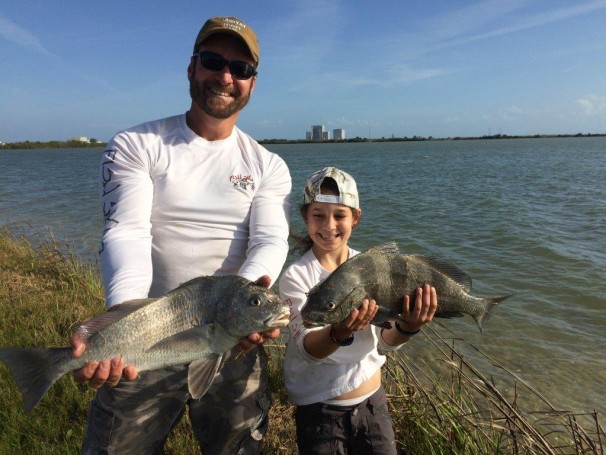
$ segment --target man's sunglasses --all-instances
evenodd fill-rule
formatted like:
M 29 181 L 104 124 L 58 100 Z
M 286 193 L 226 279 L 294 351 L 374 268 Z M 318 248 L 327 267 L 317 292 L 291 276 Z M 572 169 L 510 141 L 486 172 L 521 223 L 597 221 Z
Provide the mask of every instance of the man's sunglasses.
M 203 51 L 193 55 L 198 57 L 201 65 L 206 69 L 217 72 L 223 70 L 227 65 L 231 74 L 235 79 L 245 80 L 249 79 L 257 74 L 255 67 L 243 61 L 228 61 L 220 55 L 216 53 L 208 51 Z

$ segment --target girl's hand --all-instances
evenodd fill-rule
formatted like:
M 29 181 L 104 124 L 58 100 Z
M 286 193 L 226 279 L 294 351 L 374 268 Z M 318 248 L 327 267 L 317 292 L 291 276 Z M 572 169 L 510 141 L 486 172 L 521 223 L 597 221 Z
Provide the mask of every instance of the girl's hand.
M 414 306 L 411 312 L 410 307 L 410 298 L 407 294 L 404 298 L 402 315 L 407 323 L 401 325 L 404 330 L 411 332 L 415 332 L 419 330 L 421 326 L 432 320 L 436 312 L 438 304 L 436 289 L 428 284 L 416 289 Z
M 351 332 L 362 330 L 368 326 L 375 316 L 379 308 L 375 300 L 371 299 L 364 299 L 362 303 L 358 309 L 354 309 L 350 314 L 346 320 L 333 324 L 335 332 L 339 334 L 351 334 Z

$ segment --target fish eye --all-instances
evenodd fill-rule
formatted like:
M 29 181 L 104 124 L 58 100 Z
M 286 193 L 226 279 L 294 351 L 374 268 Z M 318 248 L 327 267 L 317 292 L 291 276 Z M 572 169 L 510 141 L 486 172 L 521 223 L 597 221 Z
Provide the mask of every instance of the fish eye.
M 262 303 L 261 299 L 259 297 L 255 297 L 251 299 L 251 304 L 254 306 L 260 306 Z
M 336 306 L 335 302 L 332 301 L 328 302 L 327 307 L 327 308 L 329 311 L 333 311 L 336 307 Z

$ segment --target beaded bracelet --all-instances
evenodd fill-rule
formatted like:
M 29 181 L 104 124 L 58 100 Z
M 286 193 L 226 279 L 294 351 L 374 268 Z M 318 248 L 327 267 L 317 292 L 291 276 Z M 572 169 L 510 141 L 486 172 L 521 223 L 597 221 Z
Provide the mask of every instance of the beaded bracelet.
M 398 323 L 399 322 L 395 322 L 395 327 L 398 332 L 399 333 L 404 336 L 408 337 L 412 337 L 416 335 L 420 332 L 420 329 L 414 332 L 411 332 L 403 330 Z

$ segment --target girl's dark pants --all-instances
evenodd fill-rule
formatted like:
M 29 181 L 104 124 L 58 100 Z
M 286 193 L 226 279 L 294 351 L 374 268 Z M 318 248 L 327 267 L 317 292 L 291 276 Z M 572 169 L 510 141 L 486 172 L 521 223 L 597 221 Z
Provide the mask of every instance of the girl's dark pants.
M 295 413 L 297 433 L 297 444 L 301 454 L 324 454 L 328 455 L 343 454 L 376 454 L 397 455 L 397 450 L 391 417 L 388 410 L 385 392 L 382 385 L 377 392 L 361 403 L 354 406 L 337 406 L 320 403 L 316 403 L 297 407 Z

